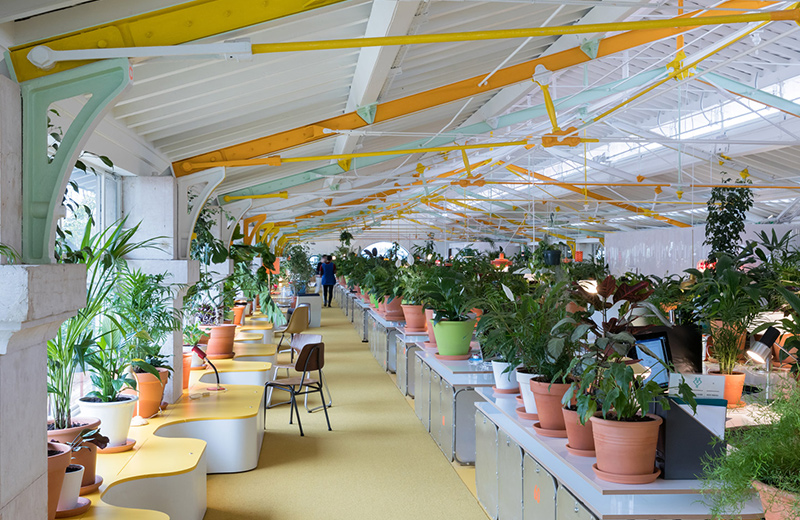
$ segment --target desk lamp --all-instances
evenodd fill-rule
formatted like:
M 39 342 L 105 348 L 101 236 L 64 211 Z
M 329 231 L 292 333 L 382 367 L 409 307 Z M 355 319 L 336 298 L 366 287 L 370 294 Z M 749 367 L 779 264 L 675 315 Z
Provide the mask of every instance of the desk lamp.
M 200 359 L 205 361 L 211 366 L 215 373 L 216 379 L 216 386 L 212 387 L 207 387 L 207 390 L 212 391 L 226 391 L 225 387 L 220 386 L 220 381 L 219 377 L 218 370 L 207 356 L 206 352 L 199 348 L 197 343 L 192 348 L 192 350 Z
M 775 345 L 782 351 L 797 362 L 797 358 L 776 342 L 781 333 L 774 327 L 768 327 L 760 340 L 755 341 L 752 347 L 747 350 L 747 355 L 754 361 L 759 364 L 766 364 L 768 373 L 766 389 L 766 399 L 770 400 L 771 373 L 772 361 L 771 363 L 772 351 L 772 346 Z

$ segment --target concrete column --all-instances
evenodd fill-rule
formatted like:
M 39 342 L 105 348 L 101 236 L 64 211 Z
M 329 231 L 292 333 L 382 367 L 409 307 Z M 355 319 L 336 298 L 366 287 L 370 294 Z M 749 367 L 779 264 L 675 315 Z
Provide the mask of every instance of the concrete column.
M 47 415 L 46 370 L 46 341 L 54 337 L 60 325 L 86 304 L 86 271 L 83 265 L 51 265 L 0 266 L 0 286 L 5 291 L 0 303 L 0 518 L 38 519 L 46 517 L 47 507 L 46 419 Z
M 164 237 L 158 239 L 157 244 L 161 249 L 145 249 L 134 252 L 128 259 L 129 267 L 141 269 L 145 274 L 160 274 L 166 272 L 171 275 L 166 282 L 188 285 L 196 283 L 199 278 L 199 262 L 192 260 L 176 260 L 177 252 L 177 211 L 187 211 L 177 207 L 177 184 L 174 178 L 170 176 L 162 177 L 128 177 L 122 181 L 122 197 L 123 215 L 128 217 L 127 223 L 131 226 L 141 222 L 136 240 L 152 237 Z M 164 399 L 168 402 L 175 402 L 182 394 L 182 331 L 178 330 L 173 333 L 162 347 L 162 353 L 168 357 L 174 370 L 173 376 L 165 389 Z M 172 304 L 181 310 L 186 289 L 181 289 Z
M 13 247 L 16 251 L 21 252 L 22 179 L 22 166 L 21 162 L 22 148 L 21 117 L 21 96 L 18 84 L 4 76 L 0 75 L 0 193 L 2 197 L 0 207 L 0 243 Z M 1 258 L 0 263 L 6 263 Z

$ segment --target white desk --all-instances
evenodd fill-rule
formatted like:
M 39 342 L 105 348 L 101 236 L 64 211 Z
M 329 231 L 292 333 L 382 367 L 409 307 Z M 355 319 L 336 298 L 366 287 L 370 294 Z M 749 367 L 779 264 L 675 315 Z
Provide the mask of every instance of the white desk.
M 493 518 L 517 517 L 544 520 L 568 518 L 611 520 L 703 520 L 710 517 L 707 507 L 700 502 L 698 480 L 657 480 L 650 484 L 631 486 L 607 482 L 597 478 L 590 467 L 597 459 L 570 455 L 566 449 L 566 439 L 547 438 L 535 434 L 532 429 L 533 421 L 520 420 L 515 411 L 518 405 L 513 396 L 495 395 L 491 389 L 480 388 L 476 391 L 486 402 L 476 403 L 476 481 L 479 499 Z M 746 519 L 760 519 L 762 515 L 761 505 L 757 497 L 747 503 L 741 516 Z M 532 499 L 538 484 L 540 501 Z M 542 480 L 544 471 L 552 483 Z

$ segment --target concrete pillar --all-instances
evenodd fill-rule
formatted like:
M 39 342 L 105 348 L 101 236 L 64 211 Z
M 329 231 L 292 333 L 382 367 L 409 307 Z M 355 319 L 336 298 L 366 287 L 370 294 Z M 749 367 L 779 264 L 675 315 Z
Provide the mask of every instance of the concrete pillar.
M 0 196 L 0 242 L 21 252 L 22 179 L 22 166 L 21 162 L 22 148 L 21 117 L 21 96 L 18 84 L 4 76 L 0 75 Z M 6 263 L 1 258 L 0 263 Z
M 128 177 L 122 181 L 122 214 L 128 218 L 127 224 L 131 226 L 141 222 L 136 239 L 140 240 L 152 237 L 162 237 L 157 240 L 158 249 L 145 249 L 133 252 L 128 259 L 129 267 L 141 269 L 145 274 L 160 274 L 166 272 L 172 275 L 165 281 L 175 284 L 191 285 L 199 280 L 199 262 L 192 260 L 177 260 L 177 211 L 187 211 L 177 207 L 177 182 L 171 175 L 162 177 Z M 167 356 L 174 370 L 173 375 L 165 389 L 164 399 L 168 402 L 175 402 L 182 394 L 182 331 L 176 330 L 167 340 L 160 351 Z M 186 289 L 181 289 L 177 294 L 173 302 L 174 307 L 181 310 Z
M 86 304 L 86 271 L 83 265 L 51 265 L 0 266 L 0 285 L 5 292 L 0 302 L 0 518 L 17 519 L 37 519 L 46 517 L 47 509 L 46 417 L 47 413 L 46 372 L 46 341 L 54 337 L 61 323 Z

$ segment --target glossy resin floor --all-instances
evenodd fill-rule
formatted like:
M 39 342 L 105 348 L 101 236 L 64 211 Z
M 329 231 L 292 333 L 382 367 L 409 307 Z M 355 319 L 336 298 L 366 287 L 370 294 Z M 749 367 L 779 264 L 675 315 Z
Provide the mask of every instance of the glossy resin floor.
M 382 370 L 371 356 L 367 344 L 360 341 L 349 321 L 337 307 L 322 309 L 322 327 L 308 331 L 322 334 L 326 347 L 326 364 L 324 371 L 333 394 L 334 406 L 329 410 L 333 431 L 328 433 L 322 411 L 309 414 L 301 408 L 305 437 L 300 437 L 297 425 L 288 425 L 289 409 L 287 405 L 270 409 L 267 414 L 267 429 L 258 469 L 240 474 L 208 475 L 208 519 L 297 520 L 336 519 L 431 519 L 486 520 L 486 515 L 467 485 L 474 487 L 474 471 L 468 468 L 456 470 L 444 457 L 395 385 L 391 376 Z

